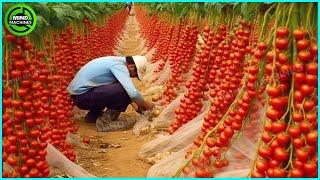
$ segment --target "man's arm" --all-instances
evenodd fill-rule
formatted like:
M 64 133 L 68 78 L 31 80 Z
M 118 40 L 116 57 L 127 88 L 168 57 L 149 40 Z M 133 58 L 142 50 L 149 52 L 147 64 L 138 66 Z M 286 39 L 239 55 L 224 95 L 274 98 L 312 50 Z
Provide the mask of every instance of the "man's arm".
M 135 87 L 130 77 L 129 71 L 121 65 L 115 65 L 111 67 L 111 71 L 116 78 L 121 84 L 124 88 L 131 99 L 137 104 L 149 110 L 153 108 L 153 104 L 146 101 L 144 99 L 139 92 Z

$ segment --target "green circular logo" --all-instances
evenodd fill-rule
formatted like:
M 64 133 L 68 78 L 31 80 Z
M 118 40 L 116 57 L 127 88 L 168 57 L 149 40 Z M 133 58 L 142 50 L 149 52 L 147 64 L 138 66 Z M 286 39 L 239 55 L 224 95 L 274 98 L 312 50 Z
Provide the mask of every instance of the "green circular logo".
M 8 31 L 17 36 L 23 36 L 27 35 L 33 31 L 36 25 L 37 17 L 33 9 L 30 7 L 24 4 L 18 4 L 9 8 L 6 12 L 4 22 L 5 20 L 5 25 Z

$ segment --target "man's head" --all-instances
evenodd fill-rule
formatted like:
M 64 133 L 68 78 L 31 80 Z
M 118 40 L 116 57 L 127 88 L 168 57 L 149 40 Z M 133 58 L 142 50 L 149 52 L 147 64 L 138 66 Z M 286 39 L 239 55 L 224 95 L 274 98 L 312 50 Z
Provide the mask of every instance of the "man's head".
M 147 58 L 143 56 L 128 56 L 126 57 L 127 67 L 128 69 L 131 77 L 136 77 L 140 80 L 141 80 L 144 72 L 145 72 L 147 64 Z

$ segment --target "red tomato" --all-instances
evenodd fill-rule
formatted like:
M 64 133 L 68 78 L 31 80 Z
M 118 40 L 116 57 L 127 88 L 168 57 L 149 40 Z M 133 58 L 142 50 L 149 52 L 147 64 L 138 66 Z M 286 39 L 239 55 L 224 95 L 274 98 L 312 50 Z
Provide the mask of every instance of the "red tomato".
M 29 159 L 25 162 L 26 166 L 28 166 L 30 168 L 34 167 L 36 163 L 37 162 L 33 159 Z
M 284 161 L 288 160 L 289 156 L 289 154 L 284 148 L 278 147 L 274 149 L 273 154 L 273 158 L 276 160 L 281 162 Z
M 38 177 L 39 172 L 38 169 L 34 168 L 32 168 L 29 173 L 30 177 Z
M 293 31 L 293 34 L 296 40 L 300 40 L 303 39 L 306 33 L 302 30 L 301 29 L 297 29 Z
M 218 158 L 219 158 L 221 154 L 219 149 L 215 149 L 215 151 L 214 149 L 212 153 L 213 155 L 214 156 Z
M 276 139 L 277 140 L 279 144 L 283 145 L 287 145 L 288 144 L 290 140 L 290 136 L 288 134 L 284 133 L 279 133 L 281 134 L 277 134 Z
M 301 133 L 300 128 L 297 126 L 293 126 L 295 127 L 289 127 L 288 131 L 289 135 L 293 138 L 299 137 Z
M 271 133 L 265 132 L 264 132 L 261 138 L 262 138 L 262 140 L 266 143 L 270 142 L 273 137 L 269 134 Z
M 304 99 L 304 97 L 301 92 L 300 90 L 295 90 L 294 93 L 294 101 L 297 102 L 302 103 L 303 99 Z
M 306 135 L 305 137 L 307 142 L 309 145 L 313 145 L 317 144 L 318 138 L 318 131 L 314 130 L 312 131 L 307 134 Z
M 309 47 L 310 43 L 307 39 L 300 39 L 302 40 L 298 40 L 297 43 L 297 47 L 299 51 L 302 50 L 303 50 Z
M 288 39 L 284 38 L 277 38 L 276 41 L 276 48 L 280 50 L 283 50 L 287 48 L 289 44 L 289 43 Z
M 6 40 L 9 42 L 14 42 L 16 40 L 16 36 L 15 36 L 11 34 L 7 34 L 6 36 Z
M 276 32 L 276 36 L 278 37 L 282 37 L 283 38 L 288 36 L 289 32 L 288 28 L 286 27 L 279 27 Z
M 313 56 L 317 56 L 318 54 L 318 49 L 317 44 L 313 43 L 311 43 L 310 48 L 311 49 L 309 49 L 311 53 Z
M 311 86 L 307 84 L 303 84 L 302 86 L 301 84 L 300 91 L 304 97 L 307 97 L 311 95 L 314 89 L 313 86 Z
M 294 138 L 292 141 L 293 146 L 297 149 L 303 147 L 305 144 L 303 138 L 299 137 L 298 138 Z
M 210 138 L 207 138 L 206 142 L 207 146 L 211 148 L 215 146 L 215 140 L 214 139 L 209 137 Z
M 299 125 L 301 132 L 305 134 L 309 132 L 310 132 L 311 128 L 311 124 L 307 122 L 303 121 L 299 123 Z
M 11 166 L 14 167 L 16 164 L 17 166 L 18 160 L 16 156 L 10 156 L 8 157 L 6 162 Z
M 273 169 L 273 177 L 280 178 L 281 177 L 285 177 L 286 175 L 286 173 L 284 169 L 277 167 Z
M 309 156 L 312 156 L 316 151 L 316 149 L 314 145 L 313 146 L 307 145 L 306 148 L 305 148 L 308 153 Z
M 304 177 L 304 172 L 300 169 L 293 168 L 293 170 L 292 168 L 289 172 L 289 177 L 294 178 Z
M 267 88 L 267 92 L 270 97 L 277 97 L 281 95 L 281 91 L 279 87 L 274 87 L 270 86 L 268 87 Z
M 274 159 L 270 159 L 272 160 L 269 160 L 269 167 L 272 168 L 278 167 L 281 163 L 278 161 Z
M 194 158 L 192 161 L 192 165 L 195 167 L 200 167 L 201 166 L 201 162 L 198 158 Z
M 184 167 L 182 171 L 185 175 L 189 175 L 191 172 L 191 171 L 190 167 Z
M 268 168 L 266 172 L 267 177 L 274 177 L 274 168 Z
M 258 171 L 254 171 L 251 175 L 252 178 L 264 178 L 265 176 L 266 175 L 262 172 Z
M 303 169 L 306 174 L 311 174 L 317 170 L 317 164 L 315 162 L 311 161 L 307 162 L 305 162 L 303 166 Z
M 301 84 L 305 82 L 306 78 L 306 77 L 305 73 L 299 72 L 297 73 L 295 73 L 294 76 L 295 83 Z
M 272 123 L 266 122 L 266 123 L 264 127 L 265 130 L 269 132 L 271 132 L 273 127 L 272 128 Z
M 211 152 L 210 148 L 205 148 L 203 152 L 203 154 L 204 156 L 209 158 L 210 157 L 212 156 L 212 150 Z
M 89 144 L 90 143 L 90 139 L 88 137 L 84 137 L 83 140 L 84 145 L 85 144 Z
M 302 113 L 298 112 L 293 112 L 292 117 L 295 122 L 299 122 L 303 121 L 304 117 L 303 117 Z
M 303 168 L 304 163 L 301 161 L 297 159 L 296 158 L 293 162 L 293 164 L 294 168 L 301 169 Z
M 276 121 L 272 123 L 273 131 L 275 133 L 279 133 L 285 130 L 286 128 L 286 123 L 282 121 Z
M 305 100 L 304 104 L 303 105 L 304 110 L 307 111 L 307 112 L 313 110 L 311 109 L 315 109 L 313 108 L 317 106 L 316 105 L 314 101 L 315 100 Z
M 306 70 L 308 74 L 317 75 L 318 75 L 318 64 L 316 63 L 311 62 L 311 63 L 306 64 Z
M 297 55 L 300 60 L 306 63 L 310 62 L 310 61 L 312 57 L 311 53 L 308 51 L 303 50 L 303 51 L 298 52 L 298 55 Z
M 297 61 L 292 65 L 292 70 L 295 72 L 304 72 L 305 68 L 305 67 L 304 63 Z
M 297 157 L 299 161 L 306 162 L 308 158 L 309 155 L 307 151 L 301 148 L 297 149 L 295 151 L 295 157 Z
M 218 169 L 223 167 L 223 164 L 221 160 L 217 160 L 213 163 L 214 167 L 218 168 Z
M 270 157 L 272 153 L 272 149 L 269 147 L 265 146 L 261 146 L 260 148 L 259 146 L 258 153 L 259 155 L 264 158 L 269 158 Z
M 281 111 L 277 110 L 273 108 L 269 108 L 266 113 L 266 115 L 270 120 L 274 121 L 279 120 L 282 116 L 282 115 Z
M 312 87 L 317 87 L 318 80 L 317 75 L 313 75 L 307 74 L 306 77 L 306 81 L 307 85 L 314 86 Z
M 256 169 L 261 172 L 265 172 L 268 168 L 268 162 L 264 160 L 261 159 L 260 161 L 259 158 L 256 162 Z
M 278 53 L 277 57 L 277 61 L 283 64 L 283 63 L 287 63 L 288 62 L 288 58 L 286 54 L 282 52 L 281 52 L 279 53 Z

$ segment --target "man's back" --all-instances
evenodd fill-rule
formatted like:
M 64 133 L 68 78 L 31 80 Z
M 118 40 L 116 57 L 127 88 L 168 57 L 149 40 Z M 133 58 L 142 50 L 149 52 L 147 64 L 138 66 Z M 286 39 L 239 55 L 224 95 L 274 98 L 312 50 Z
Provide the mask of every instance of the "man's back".
M 80 69 L 74 78 L 69 85 L 68 88 L 69 93 L 73 95 L 81 94 L 89 90 L 90 88 L 108 84 L 112 83 L 117 80 L 116 79 L 114 75 L 113 75 L 111 71 L 111 67 L 115 65 L 123 65 L 123 68 L 126 68 L 125 63 L 125 57 L 107 56 L 109 57 L 101 57 L 93 60 L 89 62 Z

